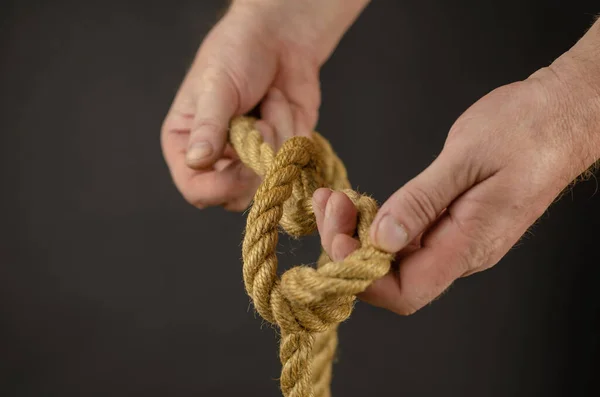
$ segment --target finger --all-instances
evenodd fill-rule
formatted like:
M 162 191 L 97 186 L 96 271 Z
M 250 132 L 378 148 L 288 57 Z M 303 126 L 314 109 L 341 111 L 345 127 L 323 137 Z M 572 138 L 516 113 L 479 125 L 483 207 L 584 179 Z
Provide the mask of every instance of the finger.
M 202 208 L 225 205 L 229 202 L 238 198 L 247 196 L 253 185 L 251 181 L 242 177 L 243 165 L 239 162 L 233 162 L 220 171 L 216 171 L 212 170 L 199 172 L 186 167 L 181 163 L 175 166 L 172 174 L 174 182 L 184 197 L 186 201 L 198 208 Z
M 333 192 L 331 189 L 325 188 L 318 188 L 313 194 L 312 200 L 313 208 L 318 230 L 320 234 L 323 229 L 323 226 L 325 210 L 326 205 L 329 198 Z
M 295 135 L 294 120 L 290 104 L 282 92 L 276 88 L 271 88 L 262 103 L 261 108 L 261 117 L 272 126 L 275 132 L 276 143 L 274 148 L 277 149 L 288 139 Z
M 293 117 L 294 127 L 294 134 L 298 136 L 310 136 L 317 122 L 321 100 L 320 86 L 318 70 L 311 59 L 301 55 L 302 54 L 285 54 L 286 68 L 281 70 L 275 81 L 274 85 L 280 88 L 286 95 L 286 97 L 290 104 Z
M 443 241 L 439 241 L 435 244 L 425 242 L 421 248 L 417 249 L 400 261 L 397 271 L 391 272 L 382 278 L 374 282 L 360 298 L 376 306 L 382 307 L 401 315 L 411 315 L 441 295 L 455 280 L 463 275 L 468 267 L 465 257 L 465 252 L 473 249 L 472 242 L 463 235 L 449 216 L 445 216 L 436 227 L 446 235 Z
M 322 244 L 325 250 L 334 261 L 340 261 L 360 246 L 360 241 L 351 237 L 356 227 L 356 209 L 350 200 L 344 194 L 337 192 L 332 192 L 330 189 L 323 188 L 316 190 L 313 196 L 313 206 L 316 218 L 317 226 L 322 240 Z M 349 210 L 351 215 L 347 218 L 343 215 L 342 217 L 347 219 L 347 222 L 340 222 L 333 218 L 331 213 L 326 218 L 327 208 L 331 208 L 328 211 Z M 333 206 L 327 204 L 332 200 L 332 196 L 334 201 L 340 200 L 341 205 L 334 202 Z M 340 193 L 345 199 L 338 197 Z M 327 240 L 323 239 L 327 234 Z M 334 218 L 338 215 L 334 213 Z M 331 245 L 328 241 L 331 240 Z
M 203 208 L 215 205 L 222 205 L 231 210 L 244 210 L 251 200 L 251 195 L 259 181 L 258 177 L 250 170 L 240 164 L 238 156 L 230 145 L 226 145 L 222 158 L 218 159 L 210 168 L 198 170 L 191 169 L 185 164 L 186 150 L 186 144 L 189 139 L 189 127 L 191 123 L 191 117 L 185 117 L 174 111 L 166 118 L 161 136 L 161 142 L 163 149 L 163 154 L 173 180 L 178 189 L 189 203 L 199 208 Z M 269 136 L 268 130 L 266 136 Z
M 181 159 L 182 153 L 185 158 L 186 149 L 189 139 L 190 130 L 193 120 L 193 114 L 184 112 L 173 105 L 163 123 L 161 130 L 161 145 L 164 158 L 170 170 L 174 164 Z
M 505 177 L 498 174 L 475 186 L 453 203 L 430 230 L 422 236 L 421 247 L 400 261 L 397 272 L 390 273 L 370 286 L 367 299 L 374 304 L 404 315 L 413 313 L 441 295 L 457 279 L 473 272 L 489 268 L 499 261 L 544 211 L 551 202 L 553 196 L 549 195 L 546 200 L 533 199 L 529 200 L 507 194 L 505 186 L 513 186 L 517 183 L 511 176 Z M 517 204 L 507 205 L 507 202 Z
M 264 120 L 257 120 L 255 123 L 255 127 L 260 133 L 262 137 L 264 142 L 268 144 L 273 148 L 277 148 L 278 143 L 277 142 L 277 135 L 275 130 L 271 124 Z
M 347 234 L 340 233 L 336 235 L 333 239 L 331 247 L 331 258 L 335 261 L 341 261 L 347 256 L 354 251 L 360 247 L 360 243 L 357 239 L 353 238 Z
M 390 272 L 383 277 L 374 281 L 365 291 L 357 295 L 359 299 L 374 306 L 380 307 L 399 313 L 391 308 L 396 306 L 395 301 L 401 298 L 397 290 L 399 289 L 399 265 L 402 261 L 420 248 L 421 247 L 412 243 L 396 254 L 395 259 L 390 270 Z
M 335 237 L 340 234 L 351 236 L 354 234 L 357 224 L 357 209 L 350 199 L 343 193 L 334 191 L 329 198 L 325 208 L 324 219 L 320 232 L 322 245 L 329 254 L 333 257 L 332 243 Z
M 401 260 L 396 271 L 392 271 L 380 279 L 373 282 L 369 287 L 359 298 L 375 306 L 381 307 L 401 315 L 411 315 L 433 301 L 449 288 L 452 283 L 464 274 L 468 266 L 464 254 L 472 245 L 471 241 L 463 236 L 450 217 L 446 216 L 440 221 L 438 226 L 447 236 L 443 241 L 433 245 L 425 243 L 420 249 L 416 249 Z
M 238 90 L 233 80 L 225 68 L 210 67 L 202 72 L 196 84 L 194 93 L 195 101 L 195 113 L 187 148 L 186 163 L 190 168 L 198 169 L 210 166 L 222 155 L 226 142 L 229 123 L 239 107 Z
M 455 199 L 475 182 L 473 175 L 463 161 L 464 156 L 458 156 L 451 153 L 443 152 L 428 168 L 397 191 L 383 204 L 374 221 L 370 231 L 370 236 L 373 243 L 381 249 L 391 253 L 398 252 L 436 220 L 441 212 Z
M 316 219 L 317 227 L 321 237 L 321 244 L 327 253 L 336 260 L 341 260 L 356 248 L 354 242 L 358 243 L 358 241 L 351 238 L 356 228 L 357 215 L 357 211 L 354 205 L 346 195 L 340 192 L 334 192 L 326 188 L 316 189 L 313 195 L 313 207 Z M 337 236 L 347 236 L 354 243 L 348 244 L 346 239 L 341 239 L 335 247 L 333 243 Z

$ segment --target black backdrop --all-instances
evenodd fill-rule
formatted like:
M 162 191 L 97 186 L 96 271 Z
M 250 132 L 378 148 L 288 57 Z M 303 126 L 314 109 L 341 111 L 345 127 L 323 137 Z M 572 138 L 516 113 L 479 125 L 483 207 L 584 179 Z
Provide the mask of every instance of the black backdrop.
M 155 1 L 122 1 L 3 1 L 0 10 L 0 162 L 2 207 L 0 253 L 0 395 L 9 397 L 50 396 L 276 396 L 279 368 L 274 333 L 253 313 L 241 281 L 240 244 L 245 216 L 217 209 L 197 210 L 185 203 L 171 182 L 160 151 L 158 129 L 194 52 L 225 3 L 220 1 Z M 547 212 L 527 236 L 494 269 L 457 282 L 443 298 L 411 317 L 402 317 L 359 303 L 351 320 L 341 327 L 341 348 L 333 386 L 335 396 L 532 396 L 596 395 L 594 361 L 598 355 L 599 303 L 595 290 L 600 280 L 598 240 L 600 201 L 595 180 L 580 185 Z M 354 185 L 382 200 L 425 167 L 439 151 L 454 119 L 471 103 L 495 87 L 525 77 L 566 50 L 586 31 L 600 7 L 592 1 L 376 1 L 366 10 L 321 72 L 324 100 L 319 127 L 345 161 Z M 319 247 L 316 238 L 282 243 L 286 264 L 313 261 Z

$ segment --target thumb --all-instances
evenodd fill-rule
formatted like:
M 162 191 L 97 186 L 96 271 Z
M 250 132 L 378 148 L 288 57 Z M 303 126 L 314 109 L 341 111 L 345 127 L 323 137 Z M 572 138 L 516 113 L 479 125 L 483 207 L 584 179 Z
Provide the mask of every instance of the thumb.
M 194 94 L 195 100 L 195 113 L 189 138 L 186 156 L 186 162 L 188 166 L 195 169 L 208 167 L 222 156 L 227 139 L 229 122 L 239 108 L 239 98 L 237 86 L 226 68 L 212 67 L 201 72 L 201 77 L 197 80 Z
M 430 224 L 434 222 L 446 207 L 476 181 L 469 180 L 473 175 L 463 163 L 460 157 L 453 156 L 443 151 L 433 163 L 421 173 L 398 190 L 382 205 L 371 227 L 370 238 L 374 245 L 383 250 L 391 253 L 395 253 L 403 249 L 411 241 L 425 231 Z

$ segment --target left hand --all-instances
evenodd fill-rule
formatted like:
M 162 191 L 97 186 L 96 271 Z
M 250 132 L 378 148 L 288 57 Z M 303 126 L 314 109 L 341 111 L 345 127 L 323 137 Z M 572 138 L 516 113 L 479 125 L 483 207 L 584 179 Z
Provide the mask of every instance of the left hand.
M 378 248 L 398 255 L 394 270 L 371 285 L 359 298 L 402 315 L 412 314 L 436 298 L 457 279 L 490 268 L 498 262 L 573 180 L 592 165 L 600 156 L 600 62 L 587 62 L 590 52 L 584 40 L 550 66 L 537 72 L 526 80 L 498 88 L 478 101 L 457 120 L 450 131 L 444 147 L 437 159 L 419 175 L 397 191 L 383 204 L 372 225 L 371 240 Z M 323 247 L 334 260 L 341 260 L 359 246 L 358 241 L 352 238 L 356 225 L 356 208 L 343 193 L 320 189 L 315 192 L 313 203 Z M 600 28 L 597 23 L 590 32 L 595 29 L 595 49 L 600 44 Z

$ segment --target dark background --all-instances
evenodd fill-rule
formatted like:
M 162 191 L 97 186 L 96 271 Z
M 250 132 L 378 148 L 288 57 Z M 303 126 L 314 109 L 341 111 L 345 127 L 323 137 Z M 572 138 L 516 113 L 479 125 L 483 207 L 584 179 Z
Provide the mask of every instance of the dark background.
M 0 13 L 0 161 L 2 210 L 0 248 L 0 395 L 8 397 L 51 396 L 278 396 L 279 363 L 274 333 L 254 314 L 242 284 L 240 255 L 244 216 L 217 208 L 200 211 L 188 205 L 173 187 L 159 147 L 160 124 L 201 40 L 225 5 L 223 1 L 184 1 L 24 1 L 2 2 Z M 492 270 L 458 281 L 443 298 L 411 317 L 402 317 L 359 303 L 351 319 L 341 327 L 341 347 L 333 385 L 334 396 L 597 396 L 595 361 L 598 357 L 600 256 L 597 232 L 600 228 L 600 199 L 594 179 L 579 185 L 548 211 L 521 243 Z M 594 1 L 378 1 L 369 6 L 322 71 L 323 103 L 319 127 L 345 161 L 354 185 L 382 200 L 425 167 L 439 151 L 452 121 L 472 103 L 494 87 L 524 78 L 568 49 L 588 29 L 600 7 Z M 285 260 L 286 264 L 313 261 L 319 246 L 314 238 L 297 242 L 282 241 L 280 251 L 293 251 Z

